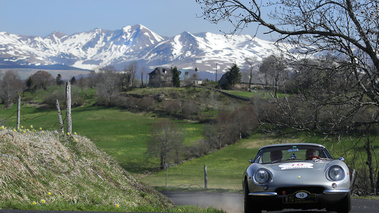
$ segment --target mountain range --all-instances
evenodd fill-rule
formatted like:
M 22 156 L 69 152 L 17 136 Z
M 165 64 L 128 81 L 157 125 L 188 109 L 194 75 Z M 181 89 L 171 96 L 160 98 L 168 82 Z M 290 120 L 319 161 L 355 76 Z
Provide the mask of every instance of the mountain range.
M 238 35 L 228 36 L 206 32 L 194 34 L 185 32 L 172 37 L 161 36 L 142 25 L 132 25 L 115 31 L 100 29 L 96 29 L 86 32 L 77 33 L 70 35 L 58 32 L 54 32 L 46 37 L 17 35 L 6 32 L 0 32 L 0 67 L 36 67 L 40 66 L 61 67 L 67 67 L 90 70 L 94 70 L 109 65 L 122 69 L 128 64 L 135 61 L 149 69 L 159 66 L 166 66 L 171 67 L 176 66 L 180 69 L 196 69 L 211 73 L 217 71 L 224 72 L 234 63 L 242 67 L 246 59 L 254 57 L 258 60 L 276 52 L 276 47 L 270 42 L 247 35 Z

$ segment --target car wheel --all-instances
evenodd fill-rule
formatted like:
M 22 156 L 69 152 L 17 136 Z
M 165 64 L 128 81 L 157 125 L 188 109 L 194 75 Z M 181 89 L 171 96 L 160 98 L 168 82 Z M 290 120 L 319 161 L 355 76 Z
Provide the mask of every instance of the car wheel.
M 248 195 L 249 193 L 248 184 L 246 180 L 245 179 L 243 188 L 244 194 L 244 212 L 247 213 L 260 213 L 262 212 L 260 208 L 257 204 L 254 204 L 254 202 L 252 198 Z
M 327 210 L 335 211 L 339 213 L 347 213 L 351 211 L 351 202 L 350 193 L 348 193 L 342 200 L 336 203 L 331 205 L 329 209 L 328 207 Z
M 350 193 L 348 193 L 342 200 L 338 202 L 337 207 L 337 209 L 336 209 L 338 213 L 346 213 L 350 212 L 351 208 L 351 200 Z

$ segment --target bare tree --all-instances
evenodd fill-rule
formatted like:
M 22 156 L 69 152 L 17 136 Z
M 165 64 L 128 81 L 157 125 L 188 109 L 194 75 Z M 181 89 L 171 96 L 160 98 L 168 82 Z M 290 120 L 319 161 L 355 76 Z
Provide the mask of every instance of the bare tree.
M 129 73 L 130 77 L 130 84 L 131 86 L 135 86 L 134 84 L 135 78 L 136 80 L 136 75 L 138 68 L 138 63 L 136 62 L 131 62 L 130 64 L 124 67 L 124 72 Z
M 143 87 L 144 86 L 144 82 L 143 77 L 144 79 L 144 74 L 146 74 L 147 70 L 147 68 L 145 67 L 141 67 L 140 71 L 141 77 L 141 86 Z M 147 85 L 147 82 L 146 83 Z
M 194 102 L 190 100 L 188 101 L 184 101 L 181 106 L 181 108 L 182 114 L 186 116 L 186 117 L 190 117 L 192 115 L 197 115 L 199 110 L 198 107 L 195 102 Z
M 177 163 L 180 159 L 180 153 L 182 149 L 184 139 L 183 135 L 183 131 L 180 130 L 172 121 L 168 120 L 162 120 L 153 125 L 151 131 L 151 140 L 148 141 L 147 146 L 147 154 L 151 157 L 158 157 L 160 160 L 160 168 L 165 169 L 167 164 L 173 159 Z
M 268 82 L 271 81 L 272 88 L 274 89 L 274 95 L 276 96 L 278 89 L 280 81 L 281 80 L 286 76 L 285 67 L 286 69 L 286 63 L 284 60 L 284 56 L 280 57 L 273 55 L 267 56 L 269 57 L 264 58 L 259 68 L 259 72 L 263 73 L 265 77 L 265 84 L 267 85 L 271 84 Z
M 211 149 L 214 150 L 221 149 L 223 146 L 234 143 L 238 137 L 238 131 L 236 131 L 236 127 L 233 123 L 233 119 L 230 112 L 225 110 L 220 110 L 217 116 L 211 123 L 206 126 L 203 134 L 206 139 L 208 142 Z
M 335 134 L 344 130 L 351 130 L 345 128 L 351 128 L 353 123 L 361 121 L 363 112 L 356 111 L 357 107 L 354 105 L 359 103 L 354 102 L 355 95 L 354 92 L 358 86 L 357 81 L 355 80 L 353 72 L 347 72 L 350 67 L 344 62 L 332 57 L 325 57 L 324 59 L 312 60 L 301 60 L 291 65 L 293 72 L 291 78 L 283 86 L 283 91 L 292 94 L 284 98 L 273 96 L 273 99 L 255 97 L 259 116 L 262 122 L 267 122 L 282 126 L 293 128 L 300 130 L 315 130 Z
M 248 76 L 247 76 L 249 83 L 248 89 L 249 88 L 250 90 L 253 77 L 253 73 L 257 71 L 259 67 L 259 63 L 260 63 L 257 58 L 258 57 L 254 57 L 256 56 L 249 58 L 245 58 L 245 66 L 247 69 Z
M 114 67 L 107 67 L 106 69 L 102 69 L 97 75 L 97 80 L 98 82 L 96 86 L 96 90 L 98 97 L 98 102 L 102 104 L 111 105 L 113 105 L 115 99 L 119 93 L 121 89 L 121 84 L 120 79 L 121 81 L 120 75 L 122 74 L 117 73 Z
M 350 0 L 338 0 L 334 1 L 324 0 L 289 0 L 285 1 L 267 0 L 263 5 L 261 1 L 252 0 L 247 2 L 238 0 L 195 0 L 202 5 L 204 19 L 205 18 L 215 23 L 227 20 L 232 23 L 235 27 L 232 33 L 241 30 L 251 23 L 255 23 L 266 28 L 268 33 L 276 33 L 282 36 L 277 41 L 287 40 L 297 45 L 301 48 L 303 53 L 313 53 L 327 50 L 340 55 L 348 59 L 360 87 L 356 99 L 364 105 L 370 104 L 379 108 L 379 87 L 377 81 L 379 74 L 379 57 L 377 53 L 379 46 L 379 35 L 376 29 L 379 24 L 379 1 L 371 0 L 354 1 Z M 375 120 L 370 122 L 379 122 L 379 120 Z
M 238 133 L 240 139 L 248 137 L 253 131 L 253 130 L 257 129 L 259 123 L 258 122 L 258 118 L 255 111 L 251 104 L 247 106 L 243 106 L 234 110 L 231 114 L 232 121 L 231 125 L 234 125 L 237 133 Z
M 1 89 L 0 94 L 2 100 L 5 105 L 5 108 L 10 108 L 13 104 L 13 102 L 18 95 L 22 92 L 23 88 L 23 84 L 18 75 L 16 71 L 8 70 L 3 77 L 0 86 Z

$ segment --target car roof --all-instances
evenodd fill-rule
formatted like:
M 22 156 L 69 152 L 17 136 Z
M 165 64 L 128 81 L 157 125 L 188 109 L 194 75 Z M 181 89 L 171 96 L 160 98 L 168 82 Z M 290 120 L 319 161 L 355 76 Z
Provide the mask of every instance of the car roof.
M 274 144 L 261 147 L 260 149 L 270 148 L 274 147 L 291 146 L 313 146 L 321 148 L 325 148 L 325 146 L 319 144 L 311 143 L 284 143 L 282 144 Z

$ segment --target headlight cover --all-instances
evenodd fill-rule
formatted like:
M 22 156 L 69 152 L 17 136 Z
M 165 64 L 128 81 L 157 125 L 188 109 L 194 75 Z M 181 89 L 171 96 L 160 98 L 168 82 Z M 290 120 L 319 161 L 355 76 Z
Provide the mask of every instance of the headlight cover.
M 329 179 L 333 181 L 339 181 L 344 179 L 345 177 L 345 173 L 342 167 L 335 165 L 329 168 L 327 172 L 328 178 Z
M 265 169 L 261 168 L 262 169 L 259 169 L 255 172 L 254 177 L 255 181 L 260 184 L 264 184 L 268 183 L 271 178 L 271 175 L 269 171 Z

